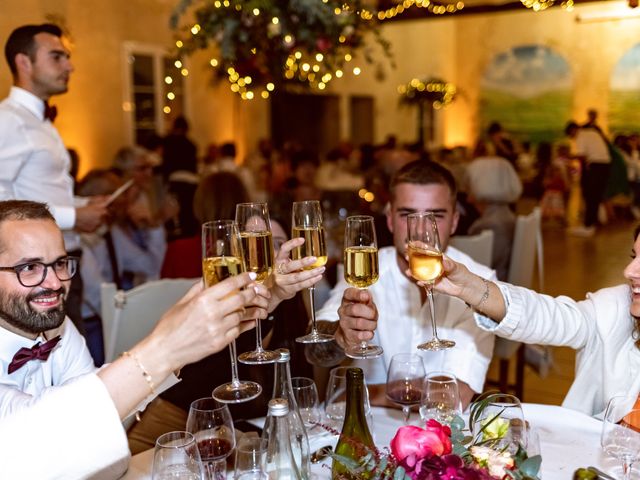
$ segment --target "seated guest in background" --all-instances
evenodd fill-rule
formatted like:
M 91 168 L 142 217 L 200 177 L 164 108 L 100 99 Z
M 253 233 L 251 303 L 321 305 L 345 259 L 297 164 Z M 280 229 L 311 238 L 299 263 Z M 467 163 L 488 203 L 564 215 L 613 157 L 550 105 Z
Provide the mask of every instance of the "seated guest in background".
M 441 370 L 451 371 L 459 378 L 462 403 L 468 405 L 474 392 L 481 392 L 493 350 L 493 336 L 482 331 L 474 324 L 472 313 L 463 302 L 439 295 L 435 297 L 436 317 L 443 337 L 456 341 L 456 347 L 446 351 L 434 352 L 417 351 L 417 345 L 432 337 L 426 294 L 407 273 L 408 267 L 406 256 L 407 232 L 407 214 L 428 211 L 435 213 L 441 244 L 448 255 L 459 260 L 484 277 L 495 280 L 495 273 L 490 269 L 475 262 L 465 254 L 447 246 L 450 236 L 455 230 L 458 218 L 456 210 L 456 186 L 454 178 L 446 168 L 434 162 L 414 161 L 397 171 L 390 183 L 391 202 L 387 217 L 387 226 L 393 234 L 394 246 L 379 249 L 379 280 L 366 291 L 350 288 L 342 278 L 333 290 L 330 298 L 317 314 L 320 329 L 336 333 L 336 343 L 307 345 L 307 356 L 312 363 L 324 366 L 332 366 L 344 360 L 343 348 L 371 339 L 385 350 L 382 357 L 361 362 L 372 393 L 372 403 L 383 403 L 387 369 L 393 354 L 404 352 L 417 352 L 422 356 L 428 371 Z
M 22 410 L 0 419 L 0 460 L 3 478 L 24 479 L 119 478 L 125 469 L 129 453 L 121 420 L 167 378 L 186 364 L 222 349 L 242 331 L 252 328 L 254 321 L 246 322 L 246 314 L 252 318 L 265 316 L 266 298 L 259 297 L 254 288 L 246 288 L 256 276 L 246 273 L 204 289 L 201 283 L 196 284 L 181 300 L 164 315 L 149 336 L 132 348 L 129 352 L 97 372 L 83 375 L 54 389 L 36 399 Z M 53 358 L 60 355 L 62 341 L 52 352 L 47 364 L 54 363 Z M 67 336 L 72 325 L 67 321 L 62 336 Z M 41 364 L 42 360 L 32 360 L 28 365 Z M 246 307 L 245 317 L 239 314 Z M 50 270 L 47 277 L 56 276 Z
M 592 415 L 602 414 L 609 399 L 613 396 L 621 394 L 637 395 L 640 390 L 640 260 L 637 256 L 640 251 L 640 228 L 634 232 L 635 242 L 632 249 L 632 259 L 623 272 L 628 284 L 604 289 L 588 294 L 586 299 L 578 302 L 564 296 L 553 298 L 525 288 L 503 283 L 487 282 L 469 271 L 465 266 L 450 259 L 444 259 L 445 274 L 435 285 L 435 289 L 442 293 L 451 295 L 476 306 L 476 321 L 481 328 L 503 337 L 522 342 L 570 347 L 577 349 L 575 379 L 562 405 Z
M 467 171 L 471 200 L 480 212 L 480 216 L 469 228 L 468 235 L 475 235 L 484 230 L 492 230 L 494 234 L 491 267 L 496 270 L 497 277 L 501 280 L 506 280 L 508 273 L 511 251 L 515 229 L 516 217 L 509 205 L 518 200 L 522 192 L 522 185 L 515 169 L 510 162 L 503 158 L 496 156 L 488 156 L 485 144 L 481 140 L 476 148 L 475 159 L 467 166 Z

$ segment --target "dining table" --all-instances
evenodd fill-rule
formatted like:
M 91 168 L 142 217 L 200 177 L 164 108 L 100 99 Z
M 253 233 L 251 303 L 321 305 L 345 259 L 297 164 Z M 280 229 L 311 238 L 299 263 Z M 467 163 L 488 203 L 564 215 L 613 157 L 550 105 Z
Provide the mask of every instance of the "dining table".
M 537 432 L 542 460 L 540 478 L 544 480 L 572 480 L 575 469 L 593 466 L 615 478 L 619 478 L 621 470 L 620 464 L 603 452 L 600 445 L 601 421 L 586 414 L 559 406 L 528 403 L 522 403 L 524 416 L 533 431 Z M 401 410 L 379 407 L 371 407 L 371 430 L 377 447 L 387 447 L 398 428 L 403 425 L 403 416 Z M 142 480 L 151 479 L 153 459 L 153 448 L 132 457 L 127 471 L 122 480 Z M 309 431 L 310 451 L 313 452 L 327 445 L 335 446 L 338 437 L 331 434 L 318 425 Z M 331 459 L 312 465 L 311 471 L 314 479 L 328 479 L 331 475 Z M 254 423 L 259 424 L 265 419 L 256 419 Z M 231 470 L 228 474 L 229 479 L 234 478 Z M 412 424 L 417 424 L 415 412 Z

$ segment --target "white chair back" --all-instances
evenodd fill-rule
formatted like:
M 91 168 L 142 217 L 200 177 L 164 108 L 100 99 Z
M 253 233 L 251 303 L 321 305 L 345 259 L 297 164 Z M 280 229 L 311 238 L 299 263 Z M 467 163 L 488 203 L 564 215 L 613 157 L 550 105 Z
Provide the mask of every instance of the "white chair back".
M 508 273 L 507 281 L 512 284 L 532 289 L 534 276 L 534 271 L 537 259 L 538 274 L 539 280 L 538 291 L 543 291 L 543 246 L 541 228 L 541 212 L 539 207 L 535 207 L 529 215 L 517 217 Z
M 485 230 L 475 235 L 461 235 L 450 237 L 449 244 L 459 250 L 468 255 L 474 260 L 486 266 L 491 266 L 492 258 L 492 253 L 494 237 L 494 232 L 491 230 Z
M 179 300 L 198 279 L 165 279 L 146 283 L 128 291 L 117 290 L 114 283 L 103 283 L 101 289 L 102 315 L 105 349 L 105 362 L 110 362 L 123 352 L 132 347 L 150 333 L 153 328 L 164 313 Z

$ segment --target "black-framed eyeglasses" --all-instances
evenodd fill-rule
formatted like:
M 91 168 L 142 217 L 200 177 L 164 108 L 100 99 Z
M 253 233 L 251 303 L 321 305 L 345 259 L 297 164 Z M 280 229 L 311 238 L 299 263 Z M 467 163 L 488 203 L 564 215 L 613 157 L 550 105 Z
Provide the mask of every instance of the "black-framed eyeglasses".
M 46 277 L 49 266 L 60 281 L 68 281 L 76 274 L 79 262 L 79 258 L 71 256 L 64 256 L 50 263 L 36 262 L 28 262 L 9 267 L 0 267 L 0 271 L 10 271 L 15 273 L 20 284 L 25 287 L 36 287 L 43 283 Z

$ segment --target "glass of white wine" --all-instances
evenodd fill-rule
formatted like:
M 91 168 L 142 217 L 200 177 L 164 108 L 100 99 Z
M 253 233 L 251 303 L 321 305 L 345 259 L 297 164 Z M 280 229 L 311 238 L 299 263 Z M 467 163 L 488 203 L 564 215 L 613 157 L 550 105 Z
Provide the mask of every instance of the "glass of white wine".
M 373 216 L 348 216 L 346 223 L 344 241 L 344 274 L 346 282 L 353 287 L 364 290 L 375 283 L 379 277 L 378 249 Z M 375 358 L 383 355 L 383 349 L 377 345 L 370 344 L 366 341 L 362 341 L 359 345 L 346 348 L 345 353 L 348 357 L 356 359 Z
M 433 338 L 417 346 L 419 349 L 433 351 L 451 348 L 455 345 L 455 341 L 438 339 L 433 293 L 433 284 L 441 275 L 443 270 L 442 259 L 442 251 L 435 217 L 432 212 L 411 213 L 407 218 L 409 266 L 413 277 L 417 280 L 424 282 L 430 312 Z
M 268 207 L 266 203 L 241 203 L 236 205 L 236 221 L 240 234 L 246 267 L 247 271 L 257 273 L 256 283 L 263 283 L 273 271 L 274 259 L 274 249 Z M 281 356 L 276 351 L 263 350 L 260 318 L 256 318 L 256 350 L 243 353 L 237 358 L 243 363 L 250 364 L 262 364 L 273 363 Z
M 242 273 L 245 269 L 241 243 L 237 225 L 231 220 L 217 220 L 205 223 L 202 228 L 203 275 L 206 287 L 212 286 L 229 277 Z M 236 344 L 234 339 L 229 345 L 231 363 L 232 381 L 217 387 L 213 392 L 213 397 L 220 402 L 229 403 L 239 403 L 254 399 L 261 393 L 262 387 L 257 383 L 249 381 L 240 381 L 238 375 L 236 352 Z
M 292 252 L 293 259 L 298 260 L 308 256 L 316 256 L 316 263 L 304 268 L 308 270 L 326 265 L 327 259 L 327 252 L 321 207 L 319 201 L 302 201 L 293 203 L 292 212 L 292 238 L 304 238 L 305 242 L 302 246 L 295 248 Z M 314 293 L 315 287 L 311 286 L 307 290 L 309 294 L 312 329 L 309 334 L 296 338 L 297 343 L 320 343 L 332 341 L 333 335 L 318 333 L 315 314 Z

